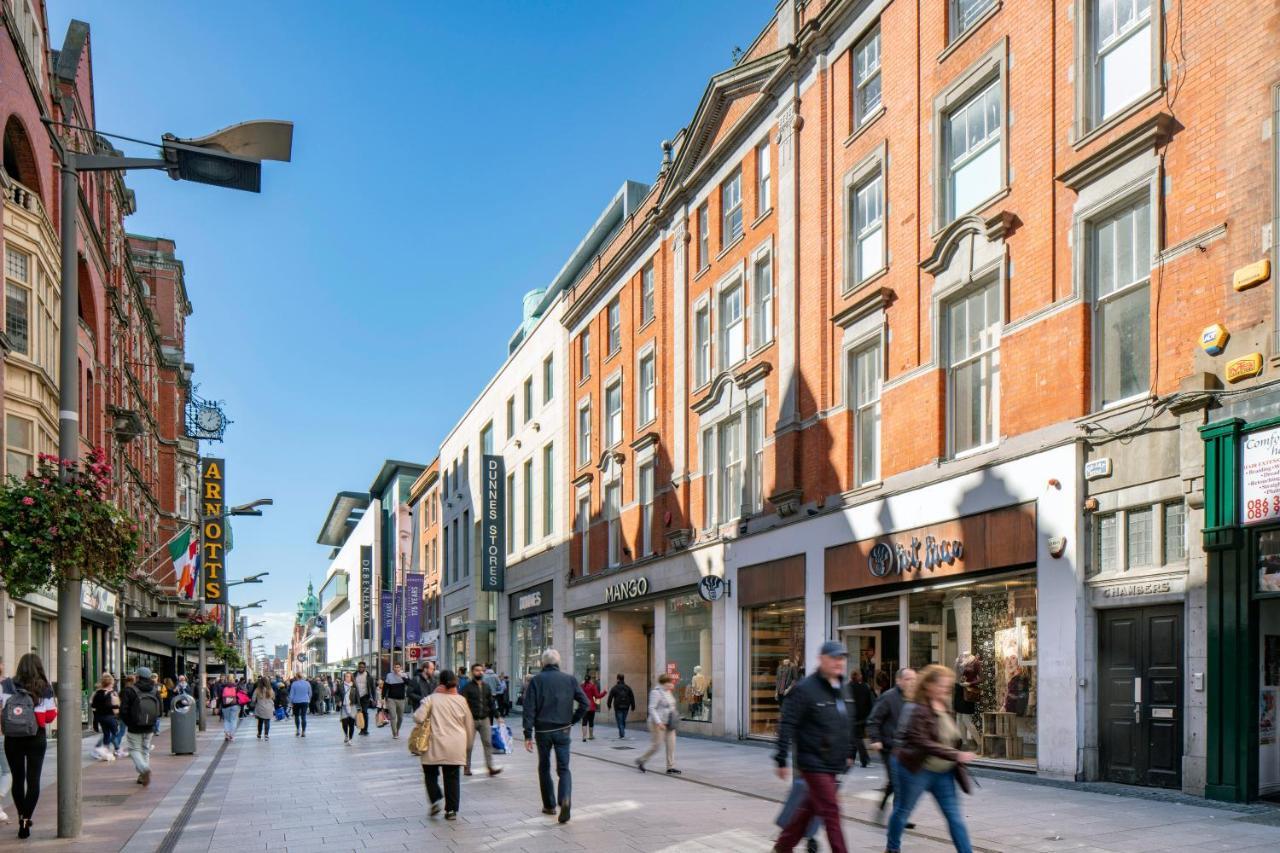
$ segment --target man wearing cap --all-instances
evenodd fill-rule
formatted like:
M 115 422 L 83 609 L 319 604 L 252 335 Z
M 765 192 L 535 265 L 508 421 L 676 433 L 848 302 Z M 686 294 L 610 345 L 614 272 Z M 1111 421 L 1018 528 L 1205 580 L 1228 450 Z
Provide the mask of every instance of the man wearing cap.
M 809 795 L 796 810 L 776 842 L 775 851 L 791 851 L 802 837 L 811 819 L 816 816 L 825 824 L 829 845 L 833 853 L 847 853 L 841 827 L 837 791 L 837 777 L 851 767 L 855 753 L 854 729 L 856 717 L 844 683 L 848 652 L 840 642 L 828 641 L 820 647 L 817 671 L 799 681 L 787 696 L 776 746 L 775 760 L 779 777 L 787 779 L 787 758 L 794 740 L 796 755 L 796 771 L 803 776 Z
M 138 666 L 135 673 L 136 679 L 134 684 L 124 689 L 121 696 L 120 718 L 126 726 L 128 751 L 138 775 L 137 783 L 144 786 L 149 785 L 151 774 L 149 763 L 150 750 L 155 728 L 162 706 L 149 667 Z

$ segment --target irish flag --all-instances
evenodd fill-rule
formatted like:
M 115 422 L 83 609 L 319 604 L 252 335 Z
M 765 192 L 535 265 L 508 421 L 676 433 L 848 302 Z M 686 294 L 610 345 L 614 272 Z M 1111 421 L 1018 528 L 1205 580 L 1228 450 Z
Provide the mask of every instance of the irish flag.
M 175 575 L 179 578 L 178 583 L 178 590 L 189 599 L 193 599 L 196 580 L 195 575 L 195 565 L 198 552 L 198 541 L 193 535 L 192 529 L 188 528 L 184 533 L 169 544 L 169 550 L 174 566 Z

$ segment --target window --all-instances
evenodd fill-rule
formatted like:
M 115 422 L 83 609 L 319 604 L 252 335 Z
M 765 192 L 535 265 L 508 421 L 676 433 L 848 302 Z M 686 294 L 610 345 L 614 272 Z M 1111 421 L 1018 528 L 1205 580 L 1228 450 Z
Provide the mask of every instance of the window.
M 555 525 L 554 503 L 555 487 L 554 444 L 547 444 L 543 450 L 543 493 L 542 497 L 543 535 L 548 537 L 554 533 Z
M 469 577 L 471 573 L 471 536 L 470 515 L 469 511 L 464 511 L 462 515 L 462 525 L 458 535 L 461 540 L 462 558 L 460 567 L 462 577 Z
M 737 516 L 741 513 L 743 472 L 743 465 L 741 441 L 741 417 L 734 417 L 718 426 L 719 476 L 720 490 L 717 511 L 717 519 L 721 524 Z
M 523 423 L 527 423 L 532 419 L 534 406 L 534 393 L 533 376 L 525 378 L 523 385 Z
M 995 0 L 950 0 L 950 38 L 953 42 L 962 35 L 995 5 Z
M 654 268 L 652 263 L 645 266 L 642 272 L 641 295 L 641 326 L 654 318 L 655 307 L 654 302 L 655 295 Z
M 856 485 L 860 486 L 879 480 L 880 444 L 880 391 L 882 379 L 882 367 L 881 346 L 879 340 L 849 352 L 849 401 L 853 416 L 854 432 L 854 472 Z
M 469 446 L 463 449 L 461 468 L 461 474 L 462 480 L 459 482 L 464 482 L 469 479 L 470 474 L 469 457 Z
M 1165 564 L 1182 562 L 1187 559 L 1186 536 L 1186 508 L 1183 502 L 1179 501 L 1164 504 L 1164 560 Z
M 534 528 L 533 518 L 534 514 L 534 495 L 533 460 L 526 460 L 523 466 L 523 475 L 524 479 L 523 488 L 523 542 L 525 547 L 532 545 Z
M 1002 171 L 1003 157 L 1000 143 L 1001 115 L 1000 79 L 996 79 L 976 94 L 951 111 L 944 120 L 947 172 L 947 222 L 972 210 L 995 194 L 1003 186 Z
M 622 547 L 620 514 L 621 504 L 621 481 L 615 481 L 605 486 L 605 510 L 607 523 L 608 545 L 608 566 L 615 566 L 621 564 L 621 551 Z
M 508 398 L 506 405 L 506 426 L 508 441 L 515 435 L 515 397 L 513 396 Z
M 445 525 L 442 532 L 443 536 L 442 544 L 444 559 L 444 566 L 445 584 L 451 583 L 453 579 L 451 572 L 450 545 L 450 530 L 448 525 Z
M 655 357 L 654 353 L 650 352 L 641 359 L 639 366 L 639 387 L 637 411 L 638 415 L 638 423 L 642 425 L 647 424 L 654 420 L 656 407 L 656 380 Z
M 640 551 L 641 556 L 648 556 L 653 553 L 652 540 L 653 516 L 654 481 L 654 466 L 652 460 L 640 466 L 638 473 L 638 483 L 639 501 L 641 508 L 641 522 Z
M 1149 506 L 1138 509 L 1132 509 L 1126 512 L 1126 548 L 1127 568 L 1132 569 L 1153 565 L 1153 508 Z
M 1098 516 L 1096 520 L 1096 560 L 1095 567 L 1097 573 L 1108 573 L 1115 572 L 1118 567 L 1117 515 L 1113 514 Z
M 707 268 L 710 262 L 709 247 L 709 209 L 705 202 L 697 211 L 698 243 L 698 253 L 697 262 L 699 270 Z
M 620 316 L 620 302 L 616 298 L 607 306 L 607 354 L 611 356 L 619 351 L 621 343 Z
M 715 446 L 715 429 L 710 427 L 703 431 L 702 436 L 701 452 L 703 487 L 703 515 L 704 527 L 712 527 L 716 522 L 715 506 L 716 502 L 716 469 Z
M 622 388 L 620 380 L 610 385 L 606 390 L 605 395 L 606 418 L 605 425 L 605 447 L 612 448 L 622 440 Z
M 516 492 L 515 473 L 508 473 L 506 480 L 505 525 L 506 549 L 508 554 L 513 553 L 515 548 L 515 496 Z
M 773 340 L 774 332 L 772 266 L 772 257 L 767 253 L 757 258 L 754 264 L 753 295 L 754 303 L 752 338 L 753 346 L 757 348 L 764 346 Z
M 580 493 L 577 502 L 576 525 L 581 537 L 580 567 L 582 575 L 586 575 L 589 571 L 590 557 L 589 535 L 590 519 L 590 498 L 589 493 Z
M 5 419 L 5 435 L 6 443 L 5 474 L 20 478 L 34 469 L 34 426 L 33 422 L 8 413 Z
M 999 386 L 999 296 L 996 284 L 992 283 L 954 300 L 945 310 L 948 359 L 948 394 L 952 452 L 959 453 L 995 442 Z
M 1151 0 L 1090 0 L 1092 28 L 1092 60 L 1094 115 L 1096 121 L 1100 122 L 1115 114 L 1153 88 L 1152 54 L 1152 17 Z
M 30 256 L 7 247 L 5 258 L 6 292 L 5 309 L 5 331 L 15 352 L 30 356 L 30 291 L 28 286 L 30 279 Z
M 720 195 L 722 222 L 721 239 L 721 249 L 725 248 L 743 235 L 743 225 L 741 183 L 741 169 L 734 172 L 720 187 Z
M 695 311 L 695 344 L 694 373 L 695 387 L 701 386 L 710 381 L 711 361 L 710 315 L 709 305 L 703 304 Z
M 764 442 L 764 410 L 763 403 L 757 403 L 750 406 L 747 411 L 748 448 L 749 458 L 747 499 L 746 504 L 750 512 L 758 512 L 763 508 Z
M 1091 224 L 1089 265 L 1095 302 L 1096 392 L 1097 402 L 1103 406 L 1149 392 L 1149 291 L 1152 250 L 1150 202 L 1145 196 L 1140 200 Z
M 880 28 L 878 24 L 854 49 L 854 97 L 853 112 L 855 129 L 862 127 L 879 108 L 881 103 Z
M 591 429 L 592 425 L 591 408 L 588 404 L 579 408 L 578 415 L 578 464 L 583 465 L 589 463 L 591 456 Z
M 759 144 L 756 149 L 756 169 L 757 217 L 764 215 L 771 208 L 771 165 L 769 144 L 767 140 Z
M 853 223 L 853 248 L 854 284 L 861 282 L 884 267 L 885 254 L 884 207 L 884 190 L 883 173 L 877 170 L 873 175 L 854 187 L 852 203 Z
M 493 455 L 494 451 L 493 424 L 491 420 L 482 427 L 480 438 L 480 442 L 482 455 Z M 447 472 L 446 474 L 446 484 L 447 482 Z
M 581 333 L 579 342 L 580 360 L 580 372 L 581 378 L 585 379 L 591 375 L 590 360 L 590 334 L 589 330 L 585 330 Z
M 743 313 L 742 285 L 739 281 L 723 291 L 720 296 L 719 309 L 720 338 L 719 343 L 720 361 L 720 369 L 725 370 L 741 361 L 745 358 L 745 341 Z
M 544 359 L 542 368 L 543 380 L 543 405 L 547 404 L 553 399 L 554 393 L 554 355 L 549 355 Z

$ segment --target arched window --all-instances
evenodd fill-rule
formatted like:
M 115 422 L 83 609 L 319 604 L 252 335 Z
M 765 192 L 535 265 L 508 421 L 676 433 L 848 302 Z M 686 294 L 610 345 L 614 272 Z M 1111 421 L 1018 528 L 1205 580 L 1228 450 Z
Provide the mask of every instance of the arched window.
M 11 115 L 5 124 L 3 140 L 3 167 L 8 176 L 22 184 L 37 195 L 42 197 L 38 163 L 29 136 L 23 123 L 16 115 Z

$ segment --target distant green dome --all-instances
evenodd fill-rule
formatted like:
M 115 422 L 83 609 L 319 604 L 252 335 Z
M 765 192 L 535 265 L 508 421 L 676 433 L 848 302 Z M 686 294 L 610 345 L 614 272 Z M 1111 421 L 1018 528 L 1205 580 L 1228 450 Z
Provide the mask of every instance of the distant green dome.
M 297 620 L 299 624 L 305 624 L 311 619 L 315 617 L 319 614 L 320 604 L 318 597 L 314 593 L 313 583 L 309 580 L 306 598 L 298 603 Z

